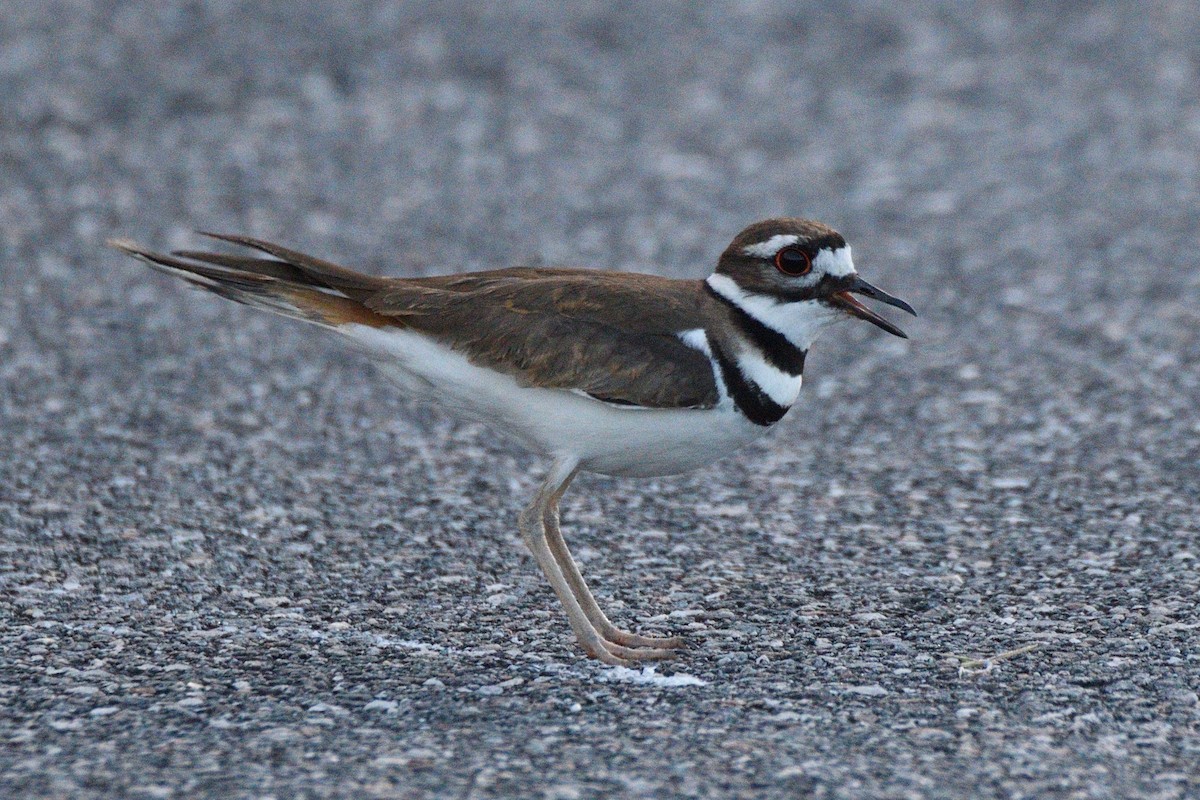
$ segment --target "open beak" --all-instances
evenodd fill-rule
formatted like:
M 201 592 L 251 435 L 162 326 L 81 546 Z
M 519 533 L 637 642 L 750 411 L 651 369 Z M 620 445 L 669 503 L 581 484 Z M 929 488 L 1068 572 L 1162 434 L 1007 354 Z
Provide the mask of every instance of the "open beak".
M 839 290 L 830 296 L 830 303 L 855 317 L 865 320 L 898 337 L 909 338 L 900 328 L 868 308 L 855 298 L 851 293 L 856 293 L 872 299 L 898 308 L 916 317 L 916 312 L 909 304 L 871 285 L 855 275 L 840 283 Z

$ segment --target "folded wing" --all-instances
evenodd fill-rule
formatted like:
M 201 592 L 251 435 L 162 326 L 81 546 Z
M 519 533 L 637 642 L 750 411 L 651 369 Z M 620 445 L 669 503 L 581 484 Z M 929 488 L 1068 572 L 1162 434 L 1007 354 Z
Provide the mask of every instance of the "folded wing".
M 518 268 L 430 279 L 398 280 L 363 301 L 369 309 L 431 336 L 465 354 L 474 363 L 513 375 L 524 385 L 578 390 L 610 403 L 657 408 L 707 408 L 716 405 L 719 395 L 708 356 L 684 343 L 678 334 L 696 323 L 685 312 L 699 302 L 700 284 L 642 275 L 585 271 Z
M 683 342 L 678 334 L 695 326 L 695 309 L 703 302 L 700 282 L 672 280 L 648 275 L 563 269 L 517 268 L 415 279 L 381 278 L 361 273 L 261 240 L 244 237 L 208 234 L 214 238 L 257 250 L 271 259 L 195 251 L 158 254 L 125 241 L 113 245 L 160 270 L 219 295 L 269 311 L 334 328 L 349 324 L 402 327 L 418 331 L 464 354 L 472 363 L 510 374 L 522 385 L 579 391 L 611 404 L 657 408 L 709 408 L 718 404 L 719 392 L 708 355 Z

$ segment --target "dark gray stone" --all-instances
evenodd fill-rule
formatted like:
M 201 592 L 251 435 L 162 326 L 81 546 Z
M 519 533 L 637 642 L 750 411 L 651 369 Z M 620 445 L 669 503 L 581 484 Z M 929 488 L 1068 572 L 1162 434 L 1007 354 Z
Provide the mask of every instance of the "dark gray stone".
M 1179 798 L 1200 796 L 1200 411 L 1200 17 L 1190 2 L 1073 4 L 767 2 L 722 4 L 88 2 L 5 2 L 0 17 L 0 792 L 5 797 L 972 797 Z M 643 482 L 584 477 L 564 502 L 567 532 L 618 622 L 690 635 L 691 652 L 655 674 L 696 677 L 676 687 L 584 660 L 514 529 L 541 465 L 485 431 L 407 404 L 359 358 L 303 328 L 186 290 L 101 247 L 114 234 L 172 248 L 197 244 L 191 228 L 258 234 L 377 273 L 419 274 L 529 263 L 573 263 L 701 277 L 744 223 L 783 212 L 820 218 L 848 235 L 863 275 L 919 308 L 908 343 L 847 323 L 813 350 L 803 402 L 770 438 L 712 469 Z

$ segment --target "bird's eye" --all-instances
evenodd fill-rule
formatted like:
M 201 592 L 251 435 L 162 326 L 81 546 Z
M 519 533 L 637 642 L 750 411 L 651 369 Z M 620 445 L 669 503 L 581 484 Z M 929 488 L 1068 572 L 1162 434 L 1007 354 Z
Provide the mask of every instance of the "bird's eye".
M 812 261 L 810 256 L 799 247 L 789 246 L 778 251 L 775 256 L 775 265 L 780 272 L 789 276 L 802 276 L 810 272 L 812 268 Z

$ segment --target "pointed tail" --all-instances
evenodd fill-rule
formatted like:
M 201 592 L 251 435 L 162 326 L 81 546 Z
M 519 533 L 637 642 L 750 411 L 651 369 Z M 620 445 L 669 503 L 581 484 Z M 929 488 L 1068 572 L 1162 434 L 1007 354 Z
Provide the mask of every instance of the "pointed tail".
M 385 281 L 260 240 L 237 236 L 203 234 L 211 237 L 258 250 L 274 258 L 262 258 L 193 251 L 176 251 L 170 254 L 156 253 L 128 240 L 111 239 L 108 245 L 141 261 L 156 270 L 182 279 L 192 285 L 246 305 L 330 328 L 348 324 L 361 324 L 377 327 L 397 324 L 394 320 L 370 310 L 361 301 L 383 288 Z

